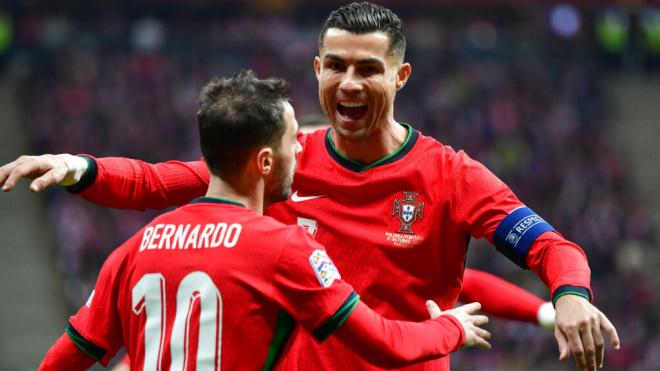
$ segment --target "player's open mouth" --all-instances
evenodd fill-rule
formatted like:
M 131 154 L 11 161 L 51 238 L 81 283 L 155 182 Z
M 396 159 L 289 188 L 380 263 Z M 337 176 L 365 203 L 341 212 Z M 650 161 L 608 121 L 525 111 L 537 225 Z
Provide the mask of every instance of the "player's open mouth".
M 362 119 L 366 114 L 368 110 L 368 106 L 364 103 L 352 102 L 343 102 L 337 104 L 337 110 L 341 116 L 348 120 L 352 120 L 353 121 Z

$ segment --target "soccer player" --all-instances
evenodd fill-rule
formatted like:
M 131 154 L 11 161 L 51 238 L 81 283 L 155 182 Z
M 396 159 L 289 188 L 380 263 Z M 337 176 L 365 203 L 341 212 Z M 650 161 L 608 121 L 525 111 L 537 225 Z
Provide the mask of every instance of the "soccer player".
M 326 247 L 344 276 L 376 311 L 388 317 L 422 319 L 426 315 L 418 306 L 427 296 L 435 299 L 444 310 L 453 307 L 461 290 L 463 271 L 469 237 L 485 237 L 502 253 L 521 267 L 534 270 L 550 289 L 556 312 L 555 335 L 562 360 L 572 354 L 580 370 L 594 370 L 604 361 L 604 331 L 615 349 L 620 346 L 614 325 L 591 303 L 590 272 L 584 252 L 575 244 L 566 240 L 548 223 L 519 200 L 505 184 L 483 166 L 462 151 L 457 152 L 394 118 L 394 98 L 410 77 L 412 66 L 404 61 L 405 40 L 400 19 L 388 9 L 367 2 L 345 5 L 332 12 L 322 28 L 319 38 L 319 54 L 314 61 L 321 105 L 332 129 L 298 136 L 303 148 L 293 186 L 294 192 L 290 200 L 271 205 L 265 213 L 285 223 L 302 225 Z M 111 207 L 136 209 L 157 208 L 183 204 L 204 192 L 209 177 L 203 162 L 169 162 L 153 165 L 135 160 L 108 158 L 46 156 L 42 157 L 23 157 L 0 170 L 0 182 L 5 190 L 11 189 L 19 177 L 44 175 L 32 182 L 31 189 L 37 191 L 48 185 L 62 181 L 91 201 Z M 326 369 L 373 368 L 332 338 L 320 346 L 303 330 L 293 334 L 293 343 L 282 359 L 284 368 Z M 449 370 L 449 359 L 445 357 L 412 368 L 423 370 Z
M 478 326 L 487 322 L 486 316 L 470 314 L 480 307 L 474 303 L 441 314 L 433 302 L 427 303 L 429 312 L 435 318 L 419 323 L 383 319 L 361 302 L 351 286 L 344 281 L 321 245 L 299 227 L 285 225 L 262 215 L 265 206 L 289 197 L 298 152 L 297 127 L 293 109 L 287 101 L 288 84 L 280 79 L 260 80 L 249 70 L 230 78 L 213 80 L 202 90 L 198 120 L 202 152 L 211 174 L 207 194 L 174 211 L 159 216 L 112 253 L 103 265 L 95 288 L 87 302 L 70 321 L 65 333 L 48 352 L 40 370 L 84 369 L 99 360 L 104 366 L 122 344 L 126 344 L 134 369 L 157 370 L 170 366 L 172 370 L 186 369 L 195 363 L 197 370 L 271 369 L 285 345 L 295 321 L 320 342 L 333 335 L 358 354 L 381 366 L 394 367 L 445 355 L 465 344 L 488 348 L 489 333 Z

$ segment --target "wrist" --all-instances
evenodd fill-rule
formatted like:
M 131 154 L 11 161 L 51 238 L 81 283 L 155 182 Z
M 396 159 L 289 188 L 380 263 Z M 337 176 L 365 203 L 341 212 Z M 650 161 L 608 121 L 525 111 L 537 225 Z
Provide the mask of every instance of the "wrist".
M 74 185 L 80 182 L 82 178 L 87 170 L 89 165 L 87 160 L 85 158 L 68 154 L 62 154 L 63 159 L 67 167 L 67 173 L 66 175 L 59 184 L 66 187 Z
M 552 295 L 552 302 L 554 306 L 556 306 L 558 299 L 566 295 L 571 295 L 578 296 L 583 298 L 589 302 L 592 300 L 591 291 L 587 288 L 579 286 L 563 285 L 565 286 L 561 286 L 554 291 Z

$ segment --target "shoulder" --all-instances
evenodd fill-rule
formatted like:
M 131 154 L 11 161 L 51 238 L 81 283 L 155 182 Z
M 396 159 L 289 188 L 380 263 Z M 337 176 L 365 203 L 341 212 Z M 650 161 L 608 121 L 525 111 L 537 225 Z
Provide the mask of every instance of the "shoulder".
M 455 150 L 452 146 L 444 144 L 433 137 L 427 136 L 420 132 L 419 133 L 416 145 L 415 144 L 417 156 L 427 162 L 429 161 L 438 163 L 444 168 L 452 168 L 456 170 L 460 169 L 461 167 L 474 165 L 479 162 L 470 157 L 464 150 Z

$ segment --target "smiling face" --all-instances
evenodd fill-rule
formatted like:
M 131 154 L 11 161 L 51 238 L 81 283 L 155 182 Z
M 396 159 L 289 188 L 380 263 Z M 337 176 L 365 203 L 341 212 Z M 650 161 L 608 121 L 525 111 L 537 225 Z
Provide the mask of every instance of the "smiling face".
M 354 141 L 366 138 L 375 131 L 381 129 L 394 122 L 393 115 L 393 103 L 397 91 L 403 87 L 410 74 L 410 64 L 400 63 L 399 58 L 390 52 L 390 40 L 384 32 L 375 32 L 358 34 L 336 28 L 329 28 L 325 35 L 319 57 L 315 57 L 314 66 L 319 84 L 319 94 L 320 102 L 335 131 L 343 138 Z

